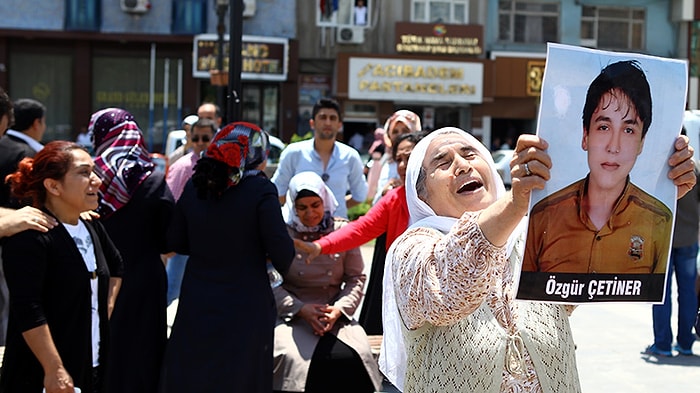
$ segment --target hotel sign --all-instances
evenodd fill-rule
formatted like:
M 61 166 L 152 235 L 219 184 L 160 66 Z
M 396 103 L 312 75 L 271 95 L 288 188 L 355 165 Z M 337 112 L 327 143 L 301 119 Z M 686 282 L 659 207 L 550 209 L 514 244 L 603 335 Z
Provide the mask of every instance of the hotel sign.
M 479 63 L 448 61 L 430 61 L 383 58 L 366 58 L 353 57 L 349 58 L 348 93 L 349 99 L 366 100 L 417 101 L 455 103 L 481 103 L 483 98 L 483 64 Z
M 401 22 L 397 22 L 395 27 L 396 39 L 395 47 L 397 53 L 425 54 L 436 55 L 479 56 L 483 54 L 483 25 L 468 25 L 436 24 Z
M 289 47 L 287 39 L 282 38 L 242 35 L 242 67 L 241 80 L 256 80 L 287 81 Z M 209 78 L 210 70 L 217 69 L 218 39 L 217 34 L 202 34 L 194 37 L 193 78 Z M 229 54 L 229 38 L 227 34 L 224 38 L 223 68 L 224 72 L 228 72 Z

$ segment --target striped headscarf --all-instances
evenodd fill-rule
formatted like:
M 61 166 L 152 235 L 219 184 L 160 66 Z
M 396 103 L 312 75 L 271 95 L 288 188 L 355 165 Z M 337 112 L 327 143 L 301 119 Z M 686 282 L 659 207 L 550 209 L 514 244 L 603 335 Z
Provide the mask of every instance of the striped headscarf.
M 256 125 L 245 122 L 235 122 L 227 125 L 217 133 L 205 152 L 205 156 L 226 164 L 232 170 L 227 186 L 235 186 L 245 177 L 258 175 L 263 172 L 256 168 L 267 159 L 270 149 L 269 139 L 266 132 Z
M 155 169 L 155 165 L 152 161 L 143 143 L 143 135 L 133 117 L 129 112 L 118 108 L 107 108 L 94 113 L 91 117 L 88 128 L 89 133 L 92 137 L 95 154 L 95 173 L 103 180 L 100 188 L 101 200 L 97 211 L 100 215 L 107 217 L 128 203 L 130 199 L 138 187 Z

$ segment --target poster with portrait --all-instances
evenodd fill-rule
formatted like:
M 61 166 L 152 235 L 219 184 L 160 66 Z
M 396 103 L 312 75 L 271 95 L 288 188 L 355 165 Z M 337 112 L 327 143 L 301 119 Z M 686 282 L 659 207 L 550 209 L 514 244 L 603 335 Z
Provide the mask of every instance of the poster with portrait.
M 537 134 L 549 143 L 548 152 L 552 160 L 551 177 L 545 189 L 532 192 L 523 260 L 517 295 L 518 299 L 563 303 L 618 302 L 638 302 L 659 303 L 663 301 L 675 212 L 676 188 L 668 176 L 668 160 L 674 149 L 673 145 L 682 128 L 687 89 L 687 65 L 686 61 L 626 53 L 611 52 L 549 43 L 539 110 Z

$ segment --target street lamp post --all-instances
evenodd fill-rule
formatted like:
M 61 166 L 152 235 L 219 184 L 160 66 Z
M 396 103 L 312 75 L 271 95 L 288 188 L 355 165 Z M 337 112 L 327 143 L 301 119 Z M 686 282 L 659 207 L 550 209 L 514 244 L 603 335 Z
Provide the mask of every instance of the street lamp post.
M 242 82 L 241 78 L 242 68 L 242 37 L 243 15 L 244 5 L 242 0 L 230 0 L 230 36 L 229 41 L 230 45 L 229 52 L 229 78 L 228 91 L 229 97 L 227 111 L 229 121 L 242 121 L 242 116 L 241 98 L 242 90 Z
M 218 48 L 217 59 L 217 71 L 219 79 L 223 77 L 224 63 L 224 36 L 226 28 L 225 23 L 225 17 L 229 7 L 229 0 L 215 0 L 216 12 L 218 18 L 217 29 L 218 39 L 217 44 Z M 226 99 L 227 83 L 222 83 L 217 85 L 216 89 L 217 97 L 217 104 L 221 109 L 226 108 Z M 230 121 L 227 117 L 226 121 Z

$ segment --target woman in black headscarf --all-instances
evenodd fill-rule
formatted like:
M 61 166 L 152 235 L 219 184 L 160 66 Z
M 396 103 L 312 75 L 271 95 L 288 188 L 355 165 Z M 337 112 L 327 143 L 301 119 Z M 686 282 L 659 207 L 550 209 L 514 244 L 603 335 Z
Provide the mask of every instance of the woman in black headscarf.
M 237 391 L 244 392 L 270 392 L 272 388 L 273 357 L 272 352 L 276 308 L 266 268 L 268 259 L 279 272 L 286 272 L 294 255 L 294 247 L 283 220 L 276 189 L 263 173 L 269 148 L 268 135 L 254 124 L 238 122 L 228 125 L 218 133 L 195 168 L 195 172 L 178 201 L 168 239 L 175 252 L 190 256 L 183 279 L 177 314 L 168 346 L 161 390 L 168 393 Z

